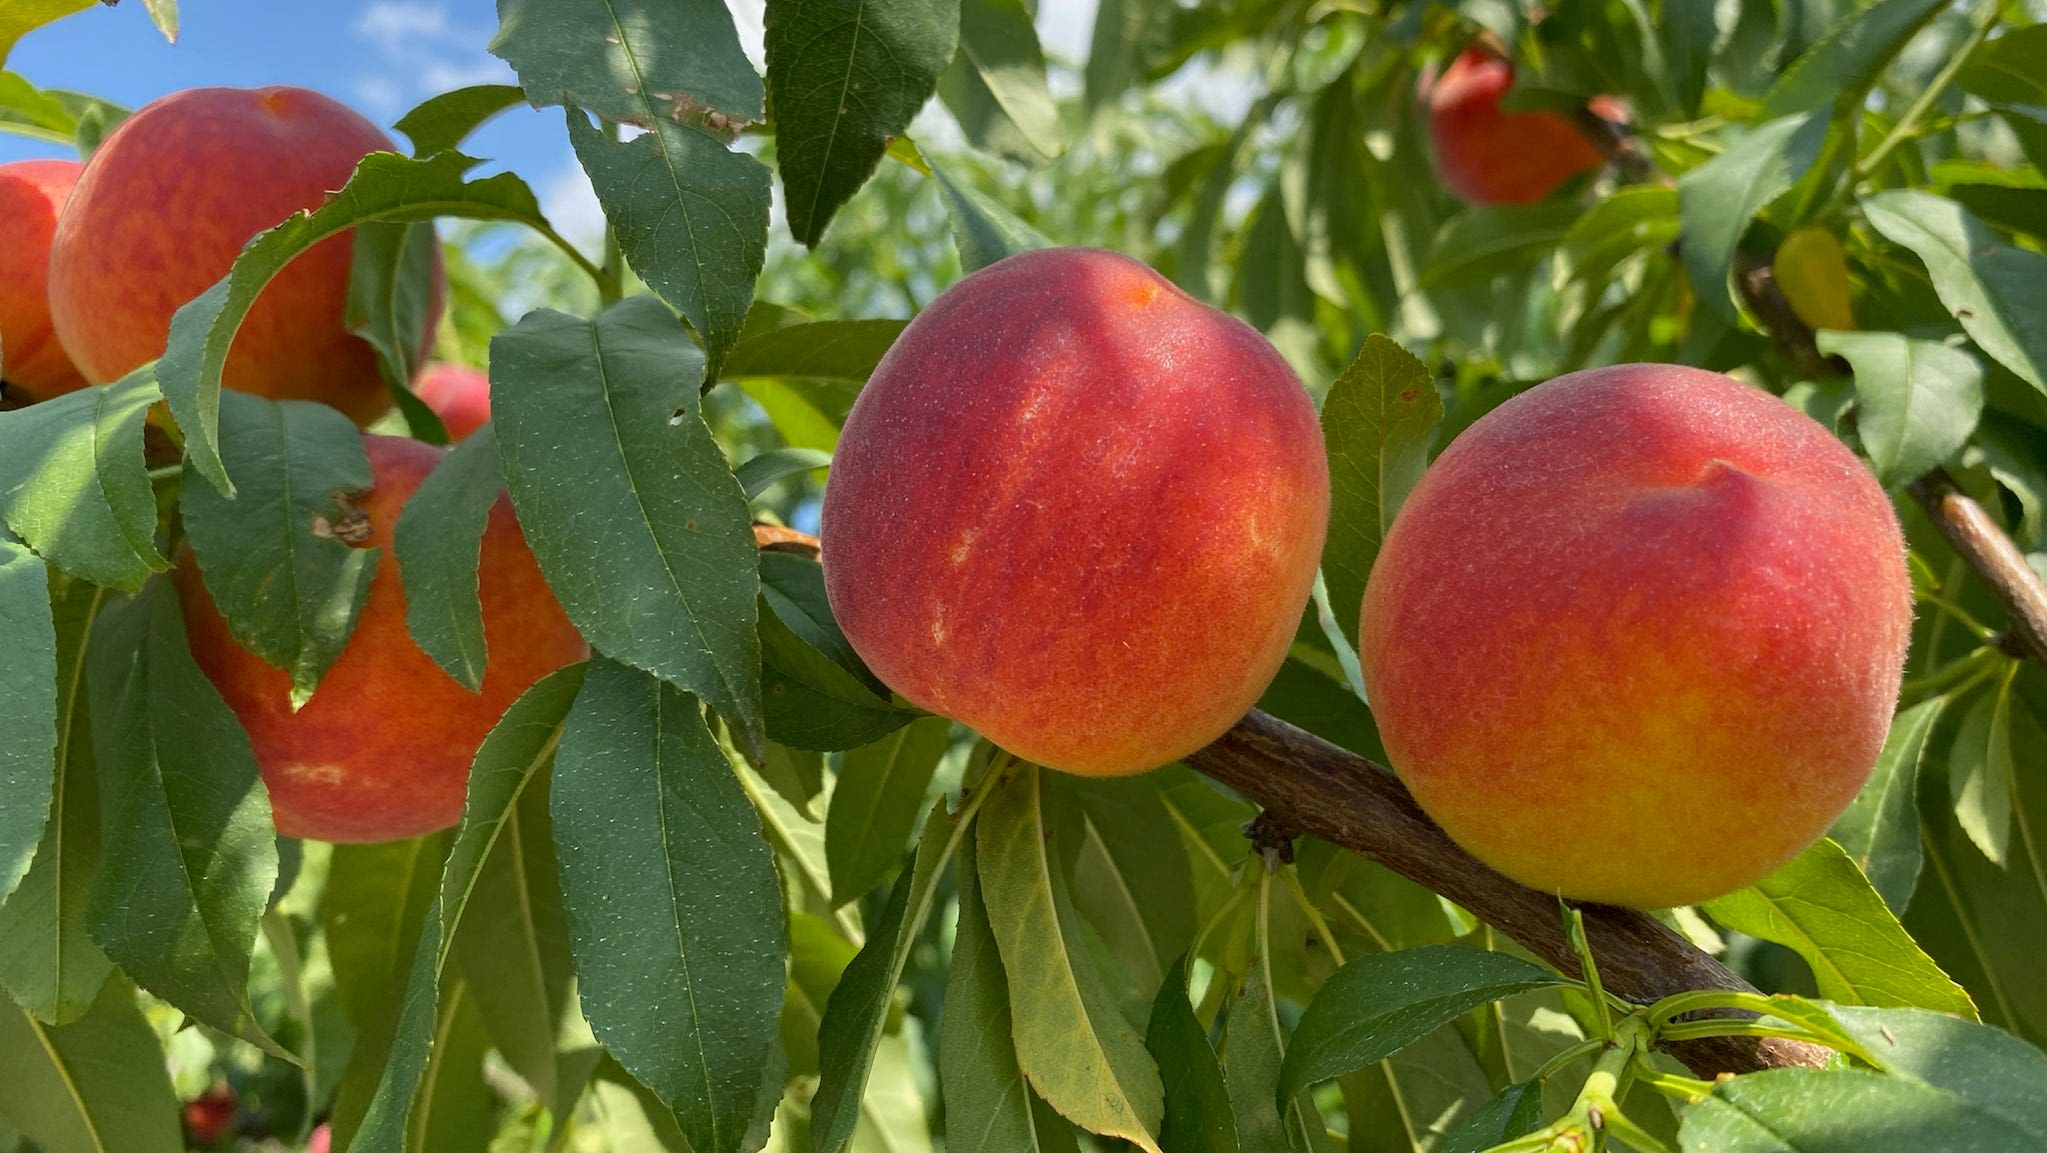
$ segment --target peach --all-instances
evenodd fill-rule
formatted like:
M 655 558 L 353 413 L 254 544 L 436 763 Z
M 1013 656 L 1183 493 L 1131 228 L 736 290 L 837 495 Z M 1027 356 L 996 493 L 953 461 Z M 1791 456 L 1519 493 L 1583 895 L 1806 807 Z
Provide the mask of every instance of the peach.
M 461 441 L 490 420 L 489 380 L 485 372 L 468 366 L 437 362 L 422 369 L 414 383 L 414 391 L 441 419 L 452 441 Z
M 359 501 L 370 522 L 366 545 L 382 549 L 357 628 L 309 701 L 295 714 L 290 707 L 290 676 L 236 643 L 191 563 L 181 564 L 174 574 L 194 658 L 246 728 L 269 793 L 278 830 L 287 835 L 350 843 L 400 839 L 448 827 L 461 816 L 469 766 L 483 739 L 512 701 L 543 675 L 585 657 L 588 649 L 550 592 L 502 494 L 489 514 L 478 573 L 489 663 L 480 693 L 472 693 L 441 670 L 410 638 L 393 540 L 395 524 L 404 503 L 444 454 L 444 450 L 403 438 L 365 436 L 375 487 Z
M 1479 43 L 1466 48 L 1432 85 L 1427 95 L 1429 132 L 1437 174 L 1454 195 L 1473 205 L 1531 204 L 1544 199 L 1570 178 L 1602 167 L 1603 156 L 1568 119 L 1553 112 L 1506 113 L 1499 106 L 1514 82 L 1515 70 L 1511 61 Z M 1622 114 L 1611 98 L 1601 98 L 1594 111 L 1610 119 Z
M 1432 464 L 1397 515 L 1370 576 L 1361 614 L 1360 654 L 1367 693 L 1391 762 L 1420 804 L 1458 843 L 1509 878 L 1567 897 L 1642 907 L 1680 906 L 1721 895 L 1760 878 L 1818 838 L 1855 795 L 1878 756 L 1897 698 L 1913 612 L 1903 540 L 1892 506 L 1868 470 L 1819 424 L 1772 396 L 1715 372 L 1640 363 L 1567 374 L 1521 394 L 1474 423 Z
M 89 381 L 108 382 L 163 353 L 173 312 L 224 276 L 247 241 L 301 210 L 316 208 L 346 181 L 364 154 L 393 147 L 382 130 L 324 95 L 291 86 L 256 89 L 204 88 L 180 92 L 151 103 L 124 121 L 95 152 L 59 221 L 50 260 L 50 310 L 62 344 Z M 391 404 L 371 345 L 347 332 L 344 321 L 353 250 L 351 233 L 326 239 L 293 261 L 264 290 L 237 334 L 223 373 L 224 386 L 269 397 L 317 400 L 367 424 Z
M 65 353 L 53 330 L 47 296 L 48 257 L 59 213 L 82 168 L 79 162 L 64 160 L 32 160 L 0 165 L 0 376 L 33 399 L 45 399 L 84 387 L 87 382 Z
M 968 724 L 1011 753 L 1051 768 L 1098 776 L 1139 773 L 1208 744 L 1249 709 L 1281 664 L 1310 592 L 1324 536 L 1330 491 L 1321 433 L 1314 405 L 1283 359 L 1252 327 L 1194 300 L 1142 263 L 1105 250 L 1069 248 L 1019 253 L 959 281 L 911 323 L 875 370 L 847 418 L 825 494 L 821 543 L 828 600 L 853 647 L 887 685 L 917 705 Z

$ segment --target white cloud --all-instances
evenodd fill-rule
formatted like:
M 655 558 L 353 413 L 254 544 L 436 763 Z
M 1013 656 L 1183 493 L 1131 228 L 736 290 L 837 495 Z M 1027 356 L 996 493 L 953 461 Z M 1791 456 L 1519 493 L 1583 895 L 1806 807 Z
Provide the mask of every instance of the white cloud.
M 388 53 L 399 51 L 409 44 L 425 39 L 444 39 L 451 28 L 447 9 L 434 5 L 394 0 L 381 0 L 368 6 L 356 22 L 354 30 L 358 36 L 369 41 Z
M 378 0 L 365 8 L 352 27 L 353 34 L 374 49 L 375 65 L 353 83 L 357 97 L 372 112 L 388 118 L 434 93 L 477 84 L 514 82 L 510 68 L 485 50 L 493 31 L 487 23 L 473 26 L 456 22 L 445 3 L 422 0 Z

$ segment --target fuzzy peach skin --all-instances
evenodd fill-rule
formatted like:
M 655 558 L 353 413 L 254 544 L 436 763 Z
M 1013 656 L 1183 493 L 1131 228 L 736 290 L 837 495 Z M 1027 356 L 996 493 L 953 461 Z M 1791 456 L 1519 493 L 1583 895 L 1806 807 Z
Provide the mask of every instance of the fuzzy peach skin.
M 1529 204 L 1543 200 L 1570 178 L 1602 167 L 1604 158 L 1567 118 L 1552 112 L 1506 113 L 1499 104 L 1513 86 L 1515 70 L 1511 61 L 1476 43 L 1464 50 L 1433 84 L 1428 94 L 1428 127 L 1437 174 L 1455 196 L 1473 205 Z M 1618 109 L 1609 99 L 1600 106 L 1601 113 Z
M 365 153 L 393 148 L 386 134 L 352 110 L 318 93 L 290 86 L 256 89 L 206 88 L 183 91 L 153 102 L 124 121 L 96 151 L 58 224 L 50 265 L 50 309 L 63 345 L 89 381 L 107 382 L 162 354 L 174 311 L 226 275 L 246 242 L 301 210 L 316 208 L 343 185 Z M 235 337 L 222 378 L 226 387 L 269 397 L 317 400 L 367 424 L 391 404 L 372 347 L 344 328 L 353 233 L 323 241 L 288 265 L 264 290 Z M 441 307 L 437 265 L 434 313 Z
M 52 326 L 47 297 L 47 273 L 52 239 L 60 211 L 83 166 L 70 160 L 32 160 L 0 165 L 0 376 L 33 399 L 46 399 L 84 387 L 87 381 L 65 354 Z
M 1867 469 L 1823 427 L 1767 393 L 1697 368 L 1633 364 L 1569 374 L 1525 392 L 1479 420 L 1439 456 L 1398 513 L 1369 579 L 1361 616 L 1361 659 L 1368 696 L 1392 763 L 1422 806 L 1459 844 L 1512 879 L 1570 897 L 1653 909 L 1704 901 L 1757 880 L 1818 838 L 1855 795 L 1878 756 L 1897 699 L 1913 611 L 1903 541 L 1892 507 Z
M 1142 263 L 1104 250 L 1068 248 L 1021 253 L 971 275 L 938 298 L 906 329 L 862 390 L 842 433 L 824 500 L 821 543 L 829 602 L 853 646 L 883 681 L 915 704 L 963 722 L 1022 759 L 1087 776 L 1123 775 L 1155 768 L 1207 744 L 1250 709 L 1280 665 L 1309 595 L 1324 536 L 1330 491 L 1321 433 L 1313 403 L 1279 354 L 1250 326 L 1193 300 Z
M 367 842 L 406 838 L 454 825 L 461 815 L 470 764 L 483 739 L 512 701 L 545 674 L 587 656 L 587 648 L 552 596 L 502 494 L 489 515 L 478 572 L 489 663 L 480 694 L 470 692 L 435 665 L 408 635 L 393 533 L 403 503 L 431 471 L 445 450 L 399 437 L 365 436 L 375 488 L 359 502 L 371 521 L 368 545 L 383 551 L 355 632 L 308 702 L 294 715 L 289 705 L 290 677 L 236 643 L 187 555 L 174 573 L 194 657 L 248 731 L 281 834 L 332 841 Z
M 467 366 L 448 363 L 433 363 L 421 370 L 413 385 L 415 393 L 441 418 L 451 441 L 459 442 L 490 421 L 489 379 L 484 371 Z

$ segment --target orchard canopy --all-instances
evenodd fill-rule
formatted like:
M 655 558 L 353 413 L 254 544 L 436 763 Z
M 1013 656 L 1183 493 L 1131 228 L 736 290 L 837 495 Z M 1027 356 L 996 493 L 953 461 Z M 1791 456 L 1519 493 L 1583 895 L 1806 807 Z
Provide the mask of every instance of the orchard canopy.
M 519 0 L 293 4 L 0 0 L 0 1153 L 1115 1153 L 1924 1153 L 2047 1151 L 2047 21 L 2040 0 Z M 368 81 L 339 63 L 368 41 L 383 54 Z

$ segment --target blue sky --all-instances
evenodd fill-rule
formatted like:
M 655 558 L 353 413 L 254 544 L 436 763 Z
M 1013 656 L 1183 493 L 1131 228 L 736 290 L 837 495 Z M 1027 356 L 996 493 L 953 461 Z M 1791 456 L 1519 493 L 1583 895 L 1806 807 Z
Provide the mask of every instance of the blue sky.
M 112 8 L 96 7 L 29 34 L 14 49 L 6 66 L 39 86 L 80 90 L 134 107 L 175 91 L 195 86 L 292 84 L 316 89 L 343 101 L 385 126 L 426 96 L 457 86 L 514 79 L 509 69 L 485 49 L 497 24 L 494 0 L 368 0 L 321 2 L 302 0 L 188 0 L 180 5 L 183 28 L 177 44 L 166 44 L 136 0 Z M 567 145 L 558 110 L 515 109 L 494 120 L 469 141 L 468 151 L 521 174 L 533 187 L 549 216 L 565 234 L 582 240 L 597 220 L 595 203 Z M 1084 53 L 1096 0 L 1045 0 L 1038 6 L 1041 34 L 1048 50 L 1076 60 Z M 759 67 L 762 0 L 735 0 L 730 4 L 744 45 Z M 0 162 L 69 153 L 59 147 L 0 133 Z

